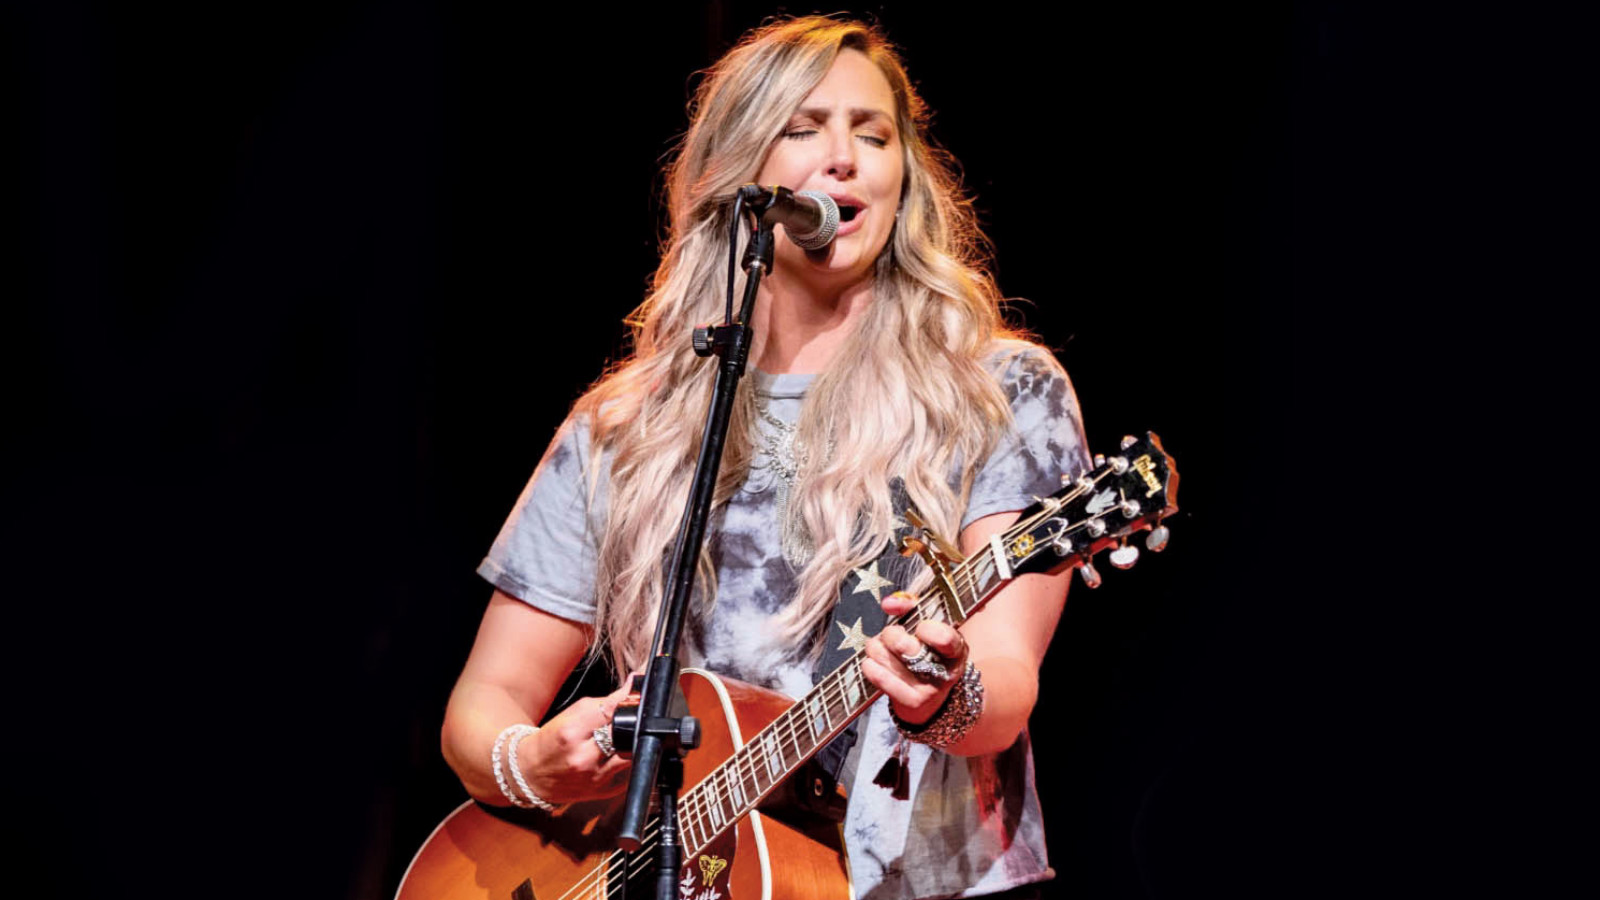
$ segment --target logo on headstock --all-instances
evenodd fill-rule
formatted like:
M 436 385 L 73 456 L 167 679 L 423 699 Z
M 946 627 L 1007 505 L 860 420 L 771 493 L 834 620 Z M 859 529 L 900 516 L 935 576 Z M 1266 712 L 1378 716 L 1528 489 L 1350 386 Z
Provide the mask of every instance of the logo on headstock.
M 708 855 L 701 855 L 698 860 L 698 864 L 703 880 L 704 886 L 708 887 L 712 886 L 716 878 L 728 864 L 727 860 L 719 857 Z
M 1148 488 L 1145 496 L 1150 497 L 1160 492 L 1161 484 L 1154 471 L 1154 464 L 1150 455 L 1146 454 L 1133 461 L 1132 466 L 1139 474 Z
M 1030 534 L 1023 534 L 1016 538 L 1012 543 L 1010 548 L 1012 556 L 1020 559 L 1028 555 L 1032 550 L 1035 544 L 1035 538 Z

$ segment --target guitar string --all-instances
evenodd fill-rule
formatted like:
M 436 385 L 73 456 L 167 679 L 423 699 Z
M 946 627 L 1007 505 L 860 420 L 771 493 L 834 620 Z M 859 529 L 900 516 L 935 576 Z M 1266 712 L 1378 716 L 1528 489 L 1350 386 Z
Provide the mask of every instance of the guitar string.
M 783 756 L 784 768 L 792 768 L 811 755 L 800 747 L 794 712 L 807 704 L 797 703 L 772 723 L 726 761 L 711 772 L 684 797 L 695 797 L 688 806 L 699 806 L 699 819 L 700 823 L 715 822 L 703 813 L 708 804 L 701 795 L 710 793 L 718 803 L 731 797 L 731 793 L 717 785 L 718 779 L 724 784 L 730 783 L 728 769 L 748 769 L 752 777 L 752 783 L 760 794 L 760 781 L 753 776 L 757 768 L 744 766 L 740 760 L 748 748 L 759 748 L 761 734 L 776 726 L 788 727 L 790 734 L 790 742 L 795 748 L 797 759 L 792 765 L 780 743 L 776 748 Z M 847 667 L 842 666 L 820 685 L 819 690 L 811 699 L 821 699 L 823 703 L 823 715 L 832 727 L 831 709 L 837 702 L 847 716 L 851 711 L 843 674 Z M 659 819 L 652 821 L 644 839 L 628 874 L 631 879 L 653 863 L 648 853 L 655 848 L 659 834 Z M 717 829 L 709 840 L 701 840 L 699 849 L 719 835 L 727 823 L 735 822 L 758 803 L 759 799 L 752 803 L 748 800 L 742 804 L 730 804 L 734 810 Z M 597 869 L 575 887 L 580 889 L 593 886 L 595 879 L 605 874 Z M 862 709 L 875 701 L 880 692 L 863 692 Z M 937 609 L 938 602 L 931 598 L 921 602 L 931 611 Z M 769 773 L 769 789 L 781 783 L 782 779 L 772 779 Z M 813 748 L 820 742 L 812 734 Z M 701 823 L 699 830 L 705 832 L 711 831 Z M 852 673 L 859 679 L 858 664 Z M 862 653 L 851 659 L 857 664 Z M 614 853 L 610 861 L 614 861 L 618 854 Z
M 781 723 L 789 729 L 791 742 L 795 748 L 797 758 L 794 768 L 808 755 L 800 747 L 793 713 L 810 702 L 803 702 L 791 707 L 755 736 L 753 740 L 737 750 L 681 799 L 691 816 L 697 817 L 702 834 L 711 833 L 709 839 L 700 839 L 698 850 L 721 834 L 728 824 L 734 823 L 759 802 L 759 797 L 754 802 L 730 803 L 735 811 L 712 831 L 705 824 L 715 822 L 708 814 L 709 802 L 704 795 L 708 794 L 717 801 L 720 813 L 722 800 L 732 798 L 730 772 L 724 769 L 737 770 L 744 766 L 739 760 L 751 748 L 756 747 L 762 735 Z M 832 723 L 830 711 L 834 701 L 839 700 L 845 715 L 851 718 L 851 703 L 846 695 L 845 677 L 852 674 L 860 681 L 859 661 L 865 654 L 860 650 L 849 662 L 855 663 L 854 668 L 842 666 L 825 679 L 813 696 L 822 701 L 821 712 L 831 731 Z M 962 561 L 947 575 L 947 579 L 966 586 L 973 599 L 972 608 L 958 602 L 964 615 L 976 607 L 981 587 L 977 570 L 979 563 L 989 562 L 987 554 L 980 554 Z M 932 617 L 941 607 L 938 596 L 919 600 L 916 606 L 901 617 L 890 618 L 889 624 L 908 623 L 912 629 L 923 619 Z M 630 878 L 651 864 L 648 851 L 653 850 L 659 834 L 659 818 L 647 824 L 647 831 L 636 854 L 638 863 L 627 873 Z M 1059 504 L 1055 510 L 1042 510 L 1026 521 L 1017 523 L 1007 530 L 1008 537 L 1030 529 L 1059 509 Z M 606 876 L 603 866 L 591 872 L 574 889 L 588 886 L 597 878 Z M 1061 499 L 1062 505 L 1081 495 L 1088 488 L 1080 485 Z M 875 702 L 881 691 L 875 691 L 860 704 L 856 713 Z M 1061 534 L 1076 530 L 1092 519 L 1098 519 L 1104 514 L 1096 514 L 1088 519 L 1062 530 Z M 754 767 L 748 767 L 751 783 L 760 794 L 760 783 Z M 1109 470 L 1092 479 L 1091 485 L 1096 485 L 1108 474 Z M 607 861 L 612 863 L 618 856 L 627 857 L 622 851 L 615 851 Z M 769 790 L 779 782 L 772 780 L 769 772 Z M 719 774 L 726 788 L 717 788 Z M 573 892 L 570 888 L 563 896 L 568 897 Z M 966 600 L 958 592 L 957 601 Z M 783 767 L 790 768 L 786 758 Z M 814 734 L 811 739 L 816 740 L 818 736 Z M 774 749 L 782 749 L 775 744 Z M 741 793 L 743 780 L 741 776 Z
M 832 727 L 831 709 L 837 702 L 847 717 L 850 713 L 852 704 L 847 697 L 845 679 L 853 674 L 859 681 L 859 658 L 865 654 L 859 653 L 849 661 L 857 663 L 854 669 L 843 665 L 820 684 L 819 690 L 804 702 L 795 704 L 778 718 L 785 720 L 782 724 L 789 729 L 791 741 L 795 746 L 797 757 L 802 759 L 810 756 L 799 745 L 794 712 L 810 705 L 809 700 L 818 699 L 822 701 L 823 719 Z M 757 737 L 706 776 L 687 796 L 694 795 L 699 799 L 699 795 L 708 792 L 719 805 L 724 800 L 731 800 L 731 792 L 717 786 L 719 776 L 723 784 L 730 784 L 729 772 L 723 770 L 742 768 L 740 758 L 746 748 L 758 747 L 760 732 Z M 909 621 L 914 628 L 918 614 L 931 617 L 941 606 L 937 598 L 930 597 L 919 601 L 919 605 L 902 617 L 899 621 Z M 641 842 L 639 854 L 642 858 L 631 869 L 629 877 L 639 874 L 652 862 L 644 852 L 654 849 L 657 832 L 650 832 L 645 841 Z M 743 804 L 730 803 L 734 811 L 730 814 L 723 814 L 727 822 L 735 822 L 756 805 L 747 801 Z M 962 566 L 951 575 L 975 588 L 975 576 Z M 876 700 L 881 691 L 863 692 L 863 701 L 858 708 L 864 708 Z M 812 735 L 813 749 L 820 742 L 817 735 Z M 751 779 L 759 794 L 759 780 Z M 716 821 L 702 815 L 701 822 Z M 726 823 L 716 827 L 719 835 Z M 707 802 L 700 802 L 701 810 L 707 807 Z M 786 757 L 784 761 L 786 769 L 791 767 Z M 777 719 L 768 728 L 781 724 Z M 780 778 L 768 787 L 782 782 Z M 797 760 L 792 766 L 799 766 Z
M 743 803 L 732 802 L 733 796 L 731 789 L 734 775 L 744 769 L 749 768 L 752 784 L 759 795 L 760 785 L 753 767 L 745 767 L 740 759 L 745 748 L 741 749 L 714 770 L 684 797 L 693 799 L 687 805 L 692 808 L 698 806 L 702 833 L 709 831 L 703 823 L 718 821 L 706 815 L 710 803 L 702 796 L 708 793 L 717 804 L 719 814 L 725 799 L 733 809 L 732 814 L 724 814 L 724 821 L 717 825 L 712 840 L 730 823 L 736 822 L 755 805 L 747 800 Z M 840 701 L 844 714 L 849 715 L 852 704 L 845 695 L 846 679 L 850 676 L 860 679 L 858 658 L 853 657 L 851 661 L 858 663 L 854 668 L 842 666 L 819 686 L 820 690 L 805 702 L 797 704 L 780 716 L 790 731 L 790 741 L 794 744 L 798 758 L 807 756 L 799 744 L 794 712 L 810 705 L 812 700 L 820 700 L 823 720 L 832 728 L 831 709 L 835 701 Z M 980 581 L 976 565 L 964 560 L 948 575 L 958 586 L 964 584 L 974 599 L 974 609 L 980 588 Z M 913 628 L 924 617 L 931 617 L 941 606 L 936 598 L 919 601 L 917 606 L 895 622 L 905 621 Z M 654 849 L 656 832 L 651 832 L 641 846 L 640 857 L 628 873 L 629 878 L 638 874 L 651 864 L 647 851 Z M 985 568 L 983 582 L 987 582 L 990 566 L 985 554 L 973 558 Z M 876 699 L 880 692 L 876 692 L 858 708 L 864 708 Z M 1047 516 L 1040 514 L 1027 521 L 1030 526 Z M 1015 534 L 1027 527 L 1013 527 L 1010 531 Z M 702 840 L 696 850 L 702 849 L 708 841 Z M 1081 493 L 1081 489 L 1070 494 L 1068 499 Z M 724 787 L 718 787 L 719 776 Z M 1067 530 L 1076 530 L 1077 526 L 1070 526 Z M 758 746 L 754 741 L 746 747 Z M 968 608 L 962 603 L 963 613 Z M 742 774 L 738 781 L 743 784 Z M 813 741 L 819 736 L 812 735 Z M 958 596 L 958 600 L 968 599 Z
M 821 699 L 823 703 L 823 714 L 831 728 L 832 720 L 829 712 L 836 701 L 842 706 L 846 715 L 850 713 L 852 704 L 846 695 L 846 679 L 852 676 L 859 680 L 859 657 L 865 654 L 859 654 L 850 661 L 858 664 L 854 668 L 842 666 L 819 686 L 819 691 L 811 699 Z M 711 793 L 719 804 L 722 800 L 731 798 L 731 793 L 717 786 L 718 777 L 724 785 L 730 783 L 729 772 L 724 769 L 738 769 L 742 767 L 740 760 L 745 748 L 741 749 L 709 774 L 686 796 L 695 795 L 698 800 L 702 793 Z M 628 873 L 630 878 L 641 873 L 653 863 L 647 853 L 655 848 L 657 832 L 651 832 L 641 844 L 639 853 Z M 941 605 L 937 598 L 927 598 L 898 620 L 908 622 L 914 627 L 920 617 L 930 617 L 939 610 Z M 789 728 L 798 755 L 803 758 L 808 755 L 799 746 L 793 713 L 810 703 L 798 703 L 779 717 L 785 720 L 782 724 Z M 951 573 L 959 582 L 967 584 L 974 593 L 977 587 L 976 573 L 964 566 Z M 725 814 L 726 821 L 735 822 L 756 804 L 748 802 L 742 804 L 730 803 L 734 810 L 731 814 Z M 859 708 L 864 708 L 874 702 L 881 692 L 873 691 L 859 704 Z M 703 816 L 705 803 L 701 802 L 702 822 L 714 821 Z M 760 793 L 760 782 L 752 777 L 752 782 Z M 745 747 L 759 747 L 758 740 L 754 740 Z M 704 840 L 696 850 L 704 848 Z M 785 768 L 791 766 L 785 758 Z M 721 833 L 722 826 L 718 826 L 717 834 Z M 781 724 L 776 719 L 772 725 Z
M 812 700 L 820 700 L 823 719 L 832 727 L 831 708 L 837 700 L 847 716 L 852 705 L 845 693 L 847 688 L 846 679 L 852 676 L 859 679 L 859 659 L 863 654 L 859 653 L 851 659 L 855 666 L 842 666 L 819 686 L 819 690 L 805 701 L 796 704 L 779 717 L 788 730 L 798 756 L 805 756 L 798 743 L 794 712 L 810 706 Z M 726 799 L 734 811 L 724 817 L 730 822 L 735 822 L 756 804 L 731 802 L 732 793 L 716 785 L 719 775 L 724 785 L 731 783 L 730 772 L 744 768 L 740 760 L 746 748 L 742 748 L 711 772 L 691 793 L 699 800 L 702 812 L 710 801 L 720 806 Z M 986 570 L 985 575 L 990 574 L 991 562 L 984 553 L 956 565 L 946 576 L 959 589 L 963 584 L 967 588 L 963 592 L 972 596 L 974 608 L 980 590 L 979 565 Z M 918 605 L 901 617 L 891 620 L 897 624 L 904 623 L 914 628 L 922 618 L 931 618 L 940 608 L 939 597 L 920 598 Z M 1042 513 L 1008 530 L 1012 535 L 1025 530 L 1049 514 Z M 645 857 L 629 873 L 630 877 L 639 873 L 652 863 Z M 858 708 L 864 708 L 874 702 L 881 692 L 874 692 Z M 760 783 L 754 776 L 754 768 L 750 767 L 752 783 L 760 794 Z M 1070 494 L 1062 502 L 1068 501 L 1082 493 L 1081 487 Z M 760 733 L 747 747 L 759 748 Z M 653 849 L 654 841 L 641 845 L 641 851 Z M 702 792 L 712 794 L 712 799 L 708 802 L 701 798 Z M 961 605 L 964 613 L 968 608 L 964 601 Z M 957 596 L 962 602 L 968 598 Z M 701 821 L 714 821 L 702 817 Z M 722 826 L 717 826 L 719 835 Z M 780 724 L 776 719 L 773 725 Z

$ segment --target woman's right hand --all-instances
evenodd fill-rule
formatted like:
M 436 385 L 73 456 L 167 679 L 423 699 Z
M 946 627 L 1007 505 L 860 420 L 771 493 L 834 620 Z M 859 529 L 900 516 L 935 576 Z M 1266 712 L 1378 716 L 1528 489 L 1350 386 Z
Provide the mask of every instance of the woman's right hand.
M 623 687 L 604 698 L 585 697 L 577 700 L 543 725 L 537 733 L 524 741 L 519 751 L 519 763 L 530 786 L 542 799 L 556 804 L 615 796 L 626 789 L 631 762 L 619 756 L 603 753 L 594 735 L 595 731 L 610 724 L 617 706 L 629 698 L 628 684 L 632 679 L 625 679 Z
M 496 589 L 490 601 L 465 667 L 451 695 L 441 727 L 441 751 L 471 797 L 495 807 L 512 803 L 505 791 L 520 791 L 507 768 L 510 760 L 503 747 L 499 774 L 493 764 L 495 743 L 508 724 L 538 722 L 553 706 L 565 680 L 587 653 L 594 636 L 589 626 L 552 615 Z M 624 791 L 629 762 L 602 754 L 592 733 L 609 722 L 617 705 L 629 696 L 624 689 L 607 696 L 581 698 L 550 718 L 541 729 L 519 742 L 516 761 L 531 791 L 552 804 L 612 796 Z

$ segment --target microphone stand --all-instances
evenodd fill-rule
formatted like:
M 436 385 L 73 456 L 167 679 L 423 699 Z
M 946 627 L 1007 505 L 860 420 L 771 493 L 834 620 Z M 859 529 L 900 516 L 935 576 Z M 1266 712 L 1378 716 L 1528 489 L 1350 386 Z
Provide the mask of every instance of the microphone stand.
M 659 799 L 660 821 L 657 843 L 656 900 L 677 900 L 682 848 L 676 802 L 683 778 L 682 756 L 699 744 L 699 723 L 690 716 L 673 716 L 675 698 L 680 697 L 678 651 L 685 612 L 692 590 L 738 383 L 744 372 L 753 335 L 749 323 L 762 274 L 772 267 L 774 244 L 773 224 L 765 220 L 772 198 L 763 209 L 748 209 L 755 220 L 741 266 L 748 272 L 739 318 L 732 316 L 732 259 L 743 209 L 764 196 L 761 188 L 747 184 L 736 197 L 730 232 L 728 296 L 723 325 L 696 327 L 692 339 L 697 355 L 720 357 L 712 399 L 702 438 L 691 491 L 676 538 L 651 657 L 644 679 L 639 706 L 618 708 L 613 721 L 613 742 L 619 753 L 631 756 L 633 763 L 617 843 L 631 853 L 642 847 L 652 784 Z

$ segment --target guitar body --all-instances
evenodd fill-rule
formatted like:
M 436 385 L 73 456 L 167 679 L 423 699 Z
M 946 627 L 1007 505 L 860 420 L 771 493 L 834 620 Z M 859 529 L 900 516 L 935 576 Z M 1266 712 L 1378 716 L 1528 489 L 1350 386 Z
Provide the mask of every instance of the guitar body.
M 616 855 L 614 836 L 622 798 L 574 804 L 556 813 L 487 807 L 469 800 L 442 822 L 411 862 L 395 900 L 617 900 L 653 897 L 651 879 L 637 879 L 622 892 L 623 867 L 648 865 L 644 857 Z M 695 900 L 847 900 L 854 896 L 837 827 L 800 829 L 754 811 L 739 820 L 684 866 L 678 895 Z M 686 669 L 679 678 L 691 713 L 701 722 L 701 745 L 684 758 L 686 792 L 755 734 L 794 704 L 785 696 L 696 669 Z

